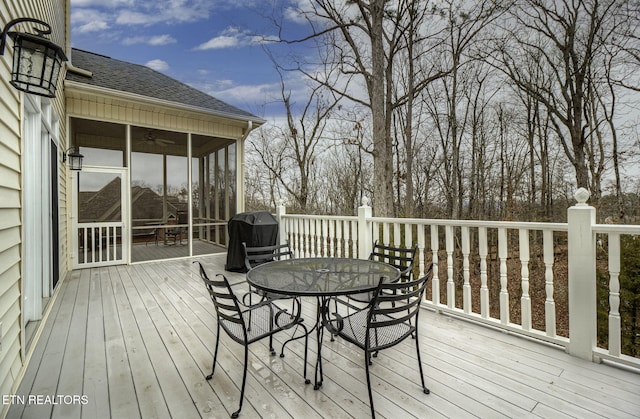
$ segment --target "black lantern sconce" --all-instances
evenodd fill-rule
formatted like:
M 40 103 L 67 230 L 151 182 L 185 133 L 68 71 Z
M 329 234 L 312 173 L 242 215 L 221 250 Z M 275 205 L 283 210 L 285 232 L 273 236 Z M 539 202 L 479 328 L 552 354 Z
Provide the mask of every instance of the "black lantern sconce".
M 13 63 L 10 83 L 17 89 L 29 93 L 52 98 L 56 96 L 57 83 L 63 62 L 68 60 L 62 48 L 43 36 L 51 33 L 51 26 L 43 21 L 31 18 L 19 18 L 11 21 L 7 24 L 2 32 L 0 42 L 0 55 L 4 54 L 7 35 L 13 39 L 14 45 Z M 43 30 L 33 28 L 38 34 L 31 34 L 19 32 L 8 32 L 10 27 L 23 22 L 32 22 L 47 28 Z
M 63 162 L 67 162 L 68 159 L 68 165 L 70 169 L 78 171 L 82 170 L 82 165 L 84 156 L 75 148 L 71 147 L 63 155 Z

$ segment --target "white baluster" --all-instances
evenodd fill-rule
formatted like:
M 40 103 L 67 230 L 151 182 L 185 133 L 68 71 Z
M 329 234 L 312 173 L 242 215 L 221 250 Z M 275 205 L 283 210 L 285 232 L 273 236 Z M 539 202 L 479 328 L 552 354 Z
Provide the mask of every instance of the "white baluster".
M 545 291 L 546 295 L 545 304 L 545 313 L 546 335 L 552 337 L 556 337 L 556 312 L 554 298 L 554 276 L 553 271 L 554 257 L 553 234 L 553 230 L 545 230 L 543 233 L 543 237 L 545 273 Z
M 102 246 L 103 234 L 103 229 L 102 227 L 98 227 L 98 243 L 97 241 L 98 253 L 99 257 L 98 258 L 98 262 L 102 262 L 104 261 L 103 256 Z
M 320 239 L 322 235 L 322 225 L 321 220 L 315 219 L 314 218 L 314 222 L 315 242 L 316 256 L 319 257 L 322 255 L 322 248 Z
M 344 247 L 344 257 L 350 257 L 350 247 L 351 231 L 350 233 L 351 222 L 347 220 L 342 221 L 343 225 L 343 229 Z
M 309 221 L 309 242 L 310 252 L 309 250 L 310 257 L 316 257 L 316 250 L 315 243 L 316 229 L 315 218 L 310 218 Z
M 311 257 L 312 251 L 311 247 L 312 239 L 310 231 L 311 233 L 311 219 L 309 218 L 305 218 L 304 220 L 305 232 L 305 253 L 306 257 Z
M 507 285 L 507 257 L 508 253 L 507 232 L 506 228 L 498 228 L 498 244 L 500 264 L 500 282 L 501 286 L 500 295 L 500 319 L 502 324 L 507 324 L 510 322 L 509 303 L 509 297 Z
M 105 234 L 106 234 L 105 238 L 106 248 L 106 259 L 104 260 L 108 261 L 111 260 L 111 244 L 112 246 L 111 239 L 111 231 L 112 227 L 106 227 L 105 230 Z M 114 244 L 114 252 L 115 250 L 115 242 Z M 114 237 L 115 235 L 115 231 L 113 235 Z
M 454 244 L 454 227 L 450 225 L 445 226 L 446 240 L 447 266 L 447 306 L 450 308 L 455 308 L 455 294 L 454 271 L 454 262 L 453 258 Z
M 330 240 L 331 242 L 331 225 L 327 219 L 326 218 L 322 220 L 322 229 L 324 232 L 324 237 L 322 238 L 322 242 L 324 245 L 324 256 L 326 257 L 330 257 L 331 255 L 329 245 Z
M 336 249 L 335 256 L 338 257 L 342 257 L 343 255 L 342 230 L 342 220 L 337 220 L 335 221 L 336 225 Z
M 292 219 L 292 223 L 293 245 L 297 251 L 296 252 L 297 254 L 302 255 L 302 250 L 300 245 L 299 236 L 299 224 L 298 219 Z
M 480 294 L 481 314 L 482 318 L 489 318 L 490 310 L 489 290 L 487 284 L 487 257 L 488 253 L 487 238 L 487 227 L 479 227 L 478 231 L 479 239 L 480 272 L 481 285 Z
M 438 226 L 436 225 L 431 225 L 431 241 L 432 261 L 433 265 L 432 286 L 432 300 L 434 304 L 440 304 L 440 295 L 439 274 L 439 270 L 438 268 L 439 264 L 438 253 L 439 249 Z
M 82 226 L 81 231 L 82 233 L 84 246 L 83 251 L 84 254 L 83 263 L 87 263 L 88 261 L 88 245 L 89 247 L 88 239 L 87 228 Z
M 383 242 L 382 244 L 386 245 L 390 245 L 390 224 L 387 222 L 383 222 Z
M 420 224 L 417 227 L 418 254 L 419 264 L 419 277 L 423 277 L 425 273 L 425 230 L 424 232 L 425 226 Z
M 353 258 L 357 258 L 358 256 L 358 240 L 357 240 L 359 236 L 358 231 L 358 222 L 353 220 L 351 221 L 352 237 L 352 252 Z
M 524 330 L 531 330 L 531 302 L 529 292 L 529 262 L 530 258 L 529 243 L 529 231 L 525 229 L 519 229 L 519 251 L 521 266 L 521 285 L 522 289 L 521 304 L 521 325 Z
M 396 247 L 401 247 L 401 232 L 400 223 L 393 223 L 393 235 L 394 233 L 393 245 Z M 396 256 L 398 256 L 398 252 L 396 252 Z
M 620 286 L 619 282 L 620 264 L 621 255 L 620 238 L 620 234 L 611 233 L 609 236 L 609 268 L 610 280 L 609 289 L 610 287 L 609 296 L 610 310 L 608 319 L 609 323 L 609 353 L 614 356 L 620 356 L 621 352 L 621 319 L 619 311 L 620 301 Z
M 471 299 L 470 272 L 469 264 L 470 246 L 469 227 L 465 226 L 461 227 L 462 243 L 463 267 L 463 277 L 464 281 L 463 288 L 463 308 L 464 312 L 468 314 L 471 313 L 472 304 Z
M 407 248 L 411 248 L 413 245 L 413 238 L 412 225 L 410 224 L 405 224 L 404 226 L 405 238 L 404 247 Z

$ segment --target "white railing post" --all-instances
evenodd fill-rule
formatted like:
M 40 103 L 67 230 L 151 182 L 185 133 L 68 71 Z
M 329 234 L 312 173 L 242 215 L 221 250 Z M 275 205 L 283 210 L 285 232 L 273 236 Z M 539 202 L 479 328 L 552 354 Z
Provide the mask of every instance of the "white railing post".
M 593 361 L 593 351 L 596 346 L 596 330 L 597 324 L 595 246 L 593 227 L 596 218 L 595 209 L 585 203 L 591 194 L 585 189 L 580 187 L 573 196 L 578 203 L 568 209 L 568 273 L 569 333 L 570 341 L 568 347 L 568 351 L 571 355 Z
M 362 200 L 362 205 L 358 209 L 358 258 L 364 259 L 368 258 L 372 250 L 373 245 L 372 242 L 371 220 L 372 214 L 372 208 L 368 205 L 369 199 L 365 196 Z
M 284 204 L 284 201 L 280 201 L 276 207 L 276 216 L 278 223 L 279 227 L 278 236 L 278 244 L 287 244 L 287 236 L 286 225 L 284 219 L 284 215 L 286 215 L 286 208 Z M 290 245 L 293 246 L 293 244 Z

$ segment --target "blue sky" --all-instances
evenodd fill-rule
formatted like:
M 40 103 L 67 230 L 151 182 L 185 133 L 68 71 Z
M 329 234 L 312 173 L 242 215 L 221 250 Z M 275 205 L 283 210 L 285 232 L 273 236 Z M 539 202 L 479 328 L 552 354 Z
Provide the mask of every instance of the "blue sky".
M 304 0 L 276 0 L 272 1 L 248 0 L 71 0 L 72 47 L 109 56 L 113 58 L 147 66 L 243 109 L 265 118 L 276 116 L 277 110 L 273 107 L 262 108 L 265 103 L 272 102 L 280 89 L 278 76 L 261 46 L 264 41 L 278 39 L 278 31 L 267 16 L 274 14 L 279 16 L 285 24 L 287 38 L 298 36 L 307 30 L 295 8 L 296 4 Z M 292 52 L 292 47 L 271 42 L 269 46 L 282 55 Z M 293 89 L 303 89 L 297 75 L 289 75 L 292 79 L 289 86 Z M 307 54 L 303 46 L 298 46 L 294 53 Z

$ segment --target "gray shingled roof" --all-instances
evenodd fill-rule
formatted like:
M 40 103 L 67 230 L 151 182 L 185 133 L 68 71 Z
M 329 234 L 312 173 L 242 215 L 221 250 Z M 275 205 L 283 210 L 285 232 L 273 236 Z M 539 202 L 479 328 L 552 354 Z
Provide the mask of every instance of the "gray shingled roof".
M 228 104 L 183 83 L 145 66 L 122 61 L 98 54 L 77 49 L 72 49 L 72 60 L 73 66 L 93 73 L 92 78 L 69 71 L 66 76 L 67 80 L 119 91 L 126 92 L 210 110 L 214 113 L 221 113 L 249 120 L 260 121 L 260 119 L 250 113 Z

